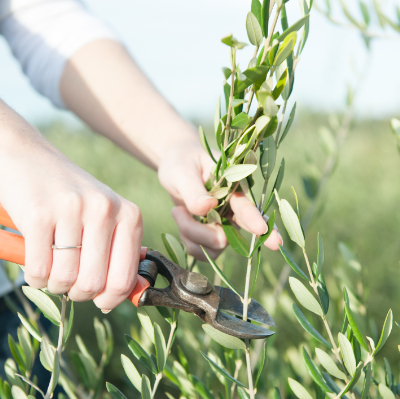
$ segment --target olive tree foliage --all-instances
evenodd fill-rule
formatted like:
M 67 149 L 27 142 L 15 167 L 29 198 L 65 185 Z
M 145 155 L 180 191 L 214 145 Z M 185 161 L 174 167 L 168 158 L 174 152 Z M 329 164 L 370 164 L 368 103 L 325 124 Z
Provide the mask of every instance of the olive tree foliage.
M 391 333 L 394 324 L 392 310 L 388 311 L 382 325 L 378 327 L 367 311 L 368 283 L 364 269 L 354 250 L 346 242 L 338 245 L 344 265 L 334 269 L 333 292 L 329 293 L 324 276 L 326 260 L 322 236 L 310 237 L 306 234 L 308 226 L 321 207 L 321 197 L 340 157 L 340 151 L 353 124 L 357 87 L 350 88 L 344 115 L 330 118 L 329 125 L 320 128 L 320 143 L 326 154 L 325 165 L 308 164 L 303 176 L 304 188 L 309 200 L 309 207 L 302 217 L 296 192 L 293 187 L 293 199 L 280 198 L 279 191 L 284 179 L 285 160 L 278 157 L 280 146 L 287 140 L 296 114 L 296 103 L 289 107 L 295 80 L 295 72 L 309 35 L 311 9 L 316 8 L 334 23 L 349 26 L 359 31 L 368 49 L 372 40 L 380 40 L 385 28 L 400 32 L 400 8 L 388 17 L 383 11 L 379 0 L 369 4 L 359 0 L 357 12 L 345 2 L 300 0 L 301 18 L 289 23 L 285 0 L 253 0 L 245 20 L 247 35 L 246 43 L 229 34 L 221 40 L 229 53 L 229 65 L 223 68 L 222 98 L 218 99 L 215 113 L 213 139 L 199 126 L 200 141 L 216 165 L 205 187 L 218 201 L 218 206 L 200 221 L 222 225 L 229 242 L 246 267 L 243 277 L 244 287 L 235 287 L 224 272 L 224 268 L 206 254 L 217 278 L 240 296 L 244 304 L 243 320 L 247 320 L 247 307 L 262 274 L 276 287 L 258 301 L 265 305 L 280 301 L 281 310 L 293 321 L 293 329 L 302 337 L 299 345 L 290 344 L 284 354 L 274 352 L 274 337 L 257 341 L 242 340 L 220 332 L 205 323 L 202 332 L 193 333 L 188 325 L 178 328 L 179 311 L 160 307 L 156 309 L 165 321 L 163 330 L 142 307 L 136 311 L 144 335 L 126 334 L 125 340 L 130 356 L 120 355 L 121 368 L 132 385 L 132 390 L 124 393 L 106 380 L 104 373 L 113 353 L 114 342 L 111 324 L 106 320 L 94 319 L 93 328 L 100 354 L 91 354 L 81 337 L 73 334 L 74 304 L 66 295 L 52 295 L 46 290 L 14 287 L 19 303 L 6 296 L 7 305 L 19 316 L 18 340 L 8 337 L 12 357 L 5 362 L 5 380 L 0 379 L 0 399 L 51 398 L 58 384 L 64 389 L 58 398 L 128 398 L 133 397 L 154 398 L 160 386 L 167 398 L 222 398 L 289 397 L 294 395 L 300 399 L 345 398 L 374 398 L 393 399 L 400 394 L 400 387 L 386 358 L 382 364 L 375 359 Z M 268 231 L 262 236 L 252 236 L 249 242 L 227 218 L 230 197 L 236 192 L 243 192 L 268 219 Z M 290 240 L 280 250 L 284 264 L 281 275 L 277 278 L 269 267 L 261 267 L 261 247 L 272 232 L 277 208 Z M 184 246 L 170 234 L 162 234 L 165 248 L 171 259 L 188 270 L 188 256 Z M 50 374 L 47 390 L 41 391 L 32 369 L 36 358 Z M 198 354 L 196 364 L 190 363 L 187 354 L 180 346 L 171 354 L 176 337 L 189 343 Z M 51 339 L 39 322 L 41 313 L 59 330 L 56 338 Z M 4 268 L 11 282 L 16 280 L 19 270 L 16 265 L 6 264 Z M 400 120 L 392 119 L 390 124 L 400 149 Z M 77 349 L 66 360 L 62 352 L 71 340 L 75 340 Z M 240 59 L 241 48 L 252 45 L 253 57 L 249 60 Z M 254 196 L 255 173 L 262 177 L 260 198 Z M 310 240 L 317 241 L 317 253 L 310 254 L 306 250 Z M 265 379 L 267 361 L 273 378 Z M 287 280 L 291 290 L 283 290 Z M 204 343 L 199 342 L 200 333 Z

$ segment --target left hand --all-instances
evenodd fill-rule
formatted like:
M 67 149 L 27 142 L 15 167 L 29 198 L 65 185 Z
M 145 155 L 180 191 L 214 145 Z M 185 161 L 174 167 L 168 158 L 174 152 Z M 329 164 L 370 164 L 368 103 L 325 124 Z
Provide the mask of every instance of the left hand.
M 174 147 L 167 152 L 159 165 L 158 174 L 161 185 L 168 191 L 177 206 L 173 208 L 172 214 L 178 226 L 181 239 L 186 244 L 191 255 L 200 260 L 207 260 L 200 246 L 204 247 L 208 254 L 215 259 L 229 243 L 221 226 L 214 224 L 203 224 L 193 219 L 191 215 L 204 216 L 213 208 L 218 205 L 218 200 L 209 195 L 204 185 L 215 164 L 201 146 L 200 142 L 190 141 Z M 232 220 L 245 230 L 258 236 L 267 232 L 267 224 L 254 204 L 241 193 L 235 193 L 230 200 L 230 206 L 233 213 Z M 283 242 L 279 233 L 275 228 L 264 245 L 272 250 L 277 250 Z

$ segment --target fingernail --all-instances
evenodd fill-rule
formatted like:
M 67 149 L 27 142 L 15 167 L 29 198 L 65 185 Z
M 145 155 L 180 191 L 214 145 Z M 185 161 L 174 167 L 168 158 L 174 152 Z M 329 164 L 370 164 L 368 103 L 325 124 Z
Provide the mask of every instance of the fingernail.
M 101 311 L 103 314 L 107 314 L 111 312 L 111 310 L 103 309 L 101 309 Z
M 199 197 L 198 201 L 199 203 L 204 202 L 210 199 L 214 199 L 215 198 L 209 195 L 205 195 L 200 197 Z

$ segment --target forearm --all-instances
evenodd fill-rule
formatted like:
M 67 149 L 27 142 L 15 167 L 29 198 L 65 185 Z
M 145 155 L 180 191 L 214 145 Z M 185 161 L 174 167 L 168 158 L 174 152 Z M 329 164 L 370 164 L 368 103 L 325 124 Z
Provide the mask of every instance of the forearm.
M 178 115 L 168 102 L 161 96 L 135 63 L 122 45 L 112 40 L 99 40 L 88 44 L 71 57 L 66 66 L 61 79 L 60 88 L 61 95 L 67 107 L 96 131 L 110 139 L 152 168 L 157 169 L 165 151 L 182 143 L 198 145 L 197 135 L 193 127 Z

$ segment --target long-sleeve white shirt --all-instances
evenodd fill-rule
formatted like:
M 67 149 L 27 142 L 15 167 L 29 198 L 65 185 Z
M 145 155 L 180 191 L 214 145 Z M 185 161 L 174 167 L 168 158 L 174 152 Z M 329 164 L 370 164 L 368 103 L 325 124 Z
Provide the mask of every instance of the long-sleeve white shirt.
M 60 80 L 66 63 L 73 54 L 91 41 L 105 38 L 117 40 L 114 33 L 103 23 L 87 11 L 79 0 L 0 0 L 0 34 L 4 36 L 16 58 L 35 89 L 40 93 L 50 99 L 52 103 L 58 107 L 63 108 L 64 104 L 59 91 Z M 0 267 L 0 297 L 11 291 L 12 288 Z M 23 276 L 16 283 L 22 284 Z

